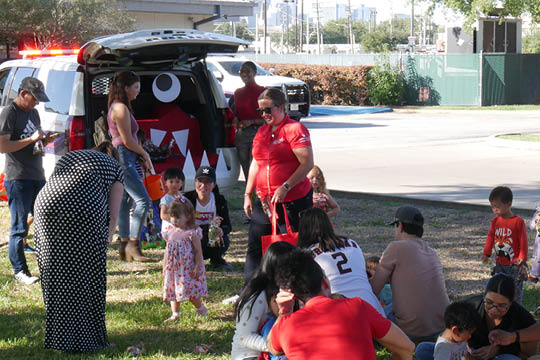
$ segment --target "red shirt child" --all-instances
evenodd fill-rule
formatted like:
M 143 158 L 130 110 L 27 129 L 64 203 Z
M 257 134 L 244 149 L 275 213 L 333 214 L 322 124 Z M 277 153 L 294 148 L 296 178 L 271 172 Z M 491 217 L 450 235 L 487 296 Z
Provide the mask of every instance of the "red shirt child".
M 482 261 L 486 264 L 494 248 L 497 263 L 504 266 L 511 265 L 520 265 L 526 262 L 528 255 L 528 243 L 525 224 L 523 220 L 518 216 L 512 213 L 511 209 L 513 197 L 512 191 L 508 187 L 502 186 L 498 186 L 491 191 L 489 198 L 493 213 L 496 215 L 492 221 L 483 252 Z

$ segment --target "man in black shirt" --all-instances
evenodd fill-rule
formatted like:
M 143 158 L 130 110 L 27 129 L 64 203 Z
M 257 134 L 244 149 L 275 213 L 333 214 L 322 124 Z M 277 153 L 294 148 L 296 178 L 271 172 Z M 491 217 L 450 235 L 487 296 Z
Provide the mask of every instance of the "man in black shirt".
M 38 278 L 30 274 L 25 258 L 23 240 L 28 234 L 27 218 L 33 207 L 37 194 L 45 183 L 45 178 L 42 163 L 42 149 L 34 150 L 35 145 L 41 146 L 49 140 L 41 130 L 40 118 L 35 106 L 41 101 L 46 102 L 50 100 L 45 93 L 43 83 L 36 78 L 28 77 L 22 80 L 18 94 L 11 104 L 5 107 L 0 114 L 0 152 L 6 154 L 5 167 L 5 177 L 4 181 L 11 215 L 11 226 L 9 242 L 9 256 L 14 272 L 16 280 L 26 284 L 31 284 L 37 282 Z M 41 144 L 35 143 L 41 140 Z

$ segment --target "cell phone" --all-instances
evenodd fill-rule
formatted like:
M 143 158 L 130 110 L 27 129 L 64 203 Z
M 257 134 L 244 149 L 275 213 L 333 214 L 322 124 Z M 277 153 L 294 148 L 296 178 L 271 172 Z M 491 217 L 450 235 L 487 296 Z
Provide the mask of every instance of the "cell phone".
M 53 139 L 61 135 L 61 133 L 60 132 L 56 132 L 54 133 L 49 133 L 45 136 L 48 137 L 46 138 Z

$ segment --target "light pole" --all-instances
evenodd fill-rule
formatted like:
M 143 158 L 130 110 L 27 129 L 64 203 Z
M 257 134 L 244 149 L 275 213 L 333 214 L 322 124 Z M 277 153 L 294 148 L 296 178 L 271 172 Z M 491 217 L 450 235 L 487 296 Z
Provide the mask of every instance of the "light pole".
M 286 50 L 287 48 L 287 53 L 289 53 L 289 14 L 289 2 L 293 0 L 284 0 L 284 2 L 286 6 L 286 29 L 287 35 L 286 40 L 287 38 L 287 43 Z

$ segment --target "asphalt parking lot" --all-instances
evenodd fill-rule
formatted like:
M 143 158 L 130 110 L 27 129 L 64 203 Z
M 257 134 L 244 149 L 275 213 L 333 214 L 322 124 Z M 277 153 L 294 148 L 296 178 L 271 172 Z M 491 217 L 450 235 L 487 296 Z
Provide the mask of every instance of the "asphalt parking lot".
M 316 162 L 323 170 L 330 189 L 424 199 L 488 205 L 488 195 L 491 189 L 498 185 L 509 185 L 514 192 L 514 207 L 529 209 L 534 209 L 540 200 L 540 145 L 506 140 L 496 140 L 493 135 L 508 133 L 540 133 L 539 111 L 447 110 L 423 110 L 415 111 L 400 110 L 389 113 L 309 117 L 301 121 L 310 129 Z

